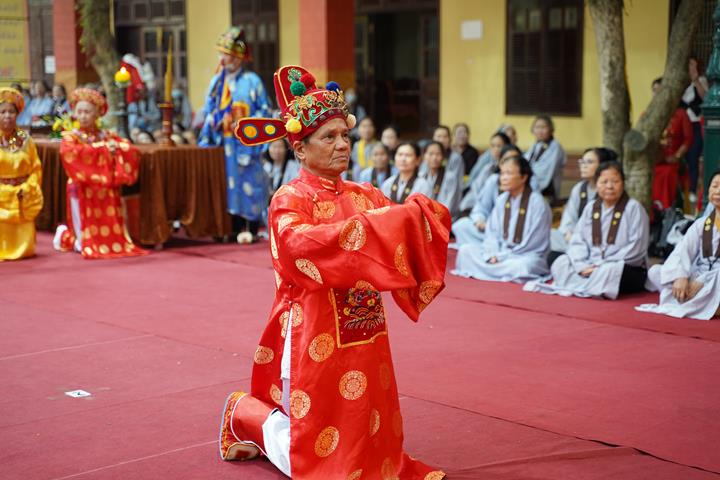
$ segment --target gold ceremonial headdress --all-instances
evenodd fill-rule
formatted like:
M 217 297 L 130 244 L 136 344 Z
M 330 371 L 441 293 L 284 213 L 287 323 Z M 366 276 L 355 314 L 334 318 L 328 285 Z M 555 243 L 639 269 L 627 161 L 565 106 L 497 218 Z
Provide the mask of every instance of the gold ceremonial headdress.
M 22 112 L 24 108 L 25 104 L 24 99 L 22 93 L 15 89 L 7 87 L 2 87 L 0 90 L 0 103 L 9 103 L 13 104 L 16 108 L 18 113 Z
M 69 101 L 70 106 L 74 109 L 76 105 L 79 101 L 86 101 L 96 106 L 98 110 L 99 116 L 104 116 L 108 109 L 108 105 L 104 96 L 96 90 L 88 88 L 77 88 L 70 94 Z

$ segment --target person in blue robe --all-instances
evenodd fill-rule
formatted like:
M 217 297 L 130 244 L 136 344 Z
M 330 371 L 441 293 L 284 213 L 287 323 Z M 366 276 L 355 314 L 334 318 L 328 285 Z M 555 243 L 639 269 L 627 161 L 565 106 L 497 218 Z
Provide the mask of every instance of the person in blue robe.
M 259 227 L 266 215 L 269 180 L 263 168 L 262 155 L 267 145 L 245 146 L 233 135 L 233 127 L 241 117 L 270 117 L 270 104 L 261 78 L 255 73 L 246 68 L 246 63 L 251 57 L 250 49 L 245 40 L 244 30 L 232 26 L 217 42 L 221 68 L 211 81 L 204 108 L 205 118 L 198 140 L 198 145 L 207 147 L 222 146 L 225 152 L 227 183 L 227 208 L 232 217 L 233 231 L 238 243 L 251 243 L 256 240 Z

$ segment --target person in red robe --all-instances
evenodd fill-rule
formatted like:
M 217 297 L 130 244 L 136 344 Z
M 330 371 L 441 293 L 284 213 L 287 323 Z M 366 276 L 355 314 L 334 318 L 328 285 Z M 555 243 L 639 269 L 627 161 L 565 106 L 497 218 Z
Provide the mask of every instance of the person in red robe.
M 125 227 L 120 186 L 131 185 L 137 180 L 139 169 L 139 151 L 127 141 L 108 131 L 99 129 L 96 124 L 98 118 L 107 112 L 107 104 L 104 97 L 97 91 L 85 88 L 78 88 L 70 95 L 70 105 L 79 124 L 79 129 L 64 132 L 60 149 L 60 156 L 68 178 L 67 187 L 67 225 L 58 225 L 53 243 L 56 249 L 62 251 L 78 251 L 87 259 L 112 258 L 147 254 L 146 251 L 134 245 Z
M 392 204 L 376 187 L 341 180 L 341 174 L 347 170 L 350 156 L 349 132 L 355 122 L 335 81 L 320 89 L 312 75 L 300 66 L 281 67 L 274 75 L 276 95 L 285 120 L 246 118 L 239 121 L 235 134 L 243 143 L 258 144 L 287 136 L 302 167 L 299 177 L 276 191 L 269 208 L 269 245 L 276 282 L 276 295 L 268 324 L 255 351 L 250 393 L 234 392 L 228 397 L 223 415 L 219 444 L 223 460 L 244 460 L 265 454 L 281 471 L 295 479 L 442 479 L 446 475 L 403 452 L 403 424 L 389 344 L 388 321 L 380 292 L 390 292 L 394 301 L 413 322 L 443 288 L 451 216 L 444 206 L 420 194 L 410 195 L 403 205 Z
M 652 195 L 653 202 L 661 204 L 663 209 L 670 208 L 675 204 L 678 194 L 678 181 L 680 177 L 680 166 L 693 142 L 693 129 L 685 108 L 678 106 L 675 110 L 668 125 L 664 131 L 660 141 L 661 147 L 661 158 L 655 163 L 653 176 Z M 661 87 L 661 78 L 653 81 L 653 96 Z

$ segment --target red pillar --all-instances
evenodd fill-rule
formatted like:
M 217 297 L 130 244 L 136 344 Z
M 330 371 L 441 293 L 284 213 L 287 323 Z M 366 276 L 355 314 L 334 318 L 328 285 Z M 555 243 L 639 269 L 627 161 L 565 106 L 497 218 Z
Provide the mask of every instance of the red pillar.
M 355 84 L 354 47 L 354 0 L 300 0 L 299 28 L 300 32 L 300 52 L 301 64 L 315 75 L 320 85 L 332 80 L 338 82 L 344 90 Z
M 81 33 L 81 29 L 76 0 L 53 0 L 53 36 L 56 72 L 54 82 L 64 84 L 69 93 L 73 89 L 82 84 L 98 81 L 98 76 L 82 51 L 79 41 Z

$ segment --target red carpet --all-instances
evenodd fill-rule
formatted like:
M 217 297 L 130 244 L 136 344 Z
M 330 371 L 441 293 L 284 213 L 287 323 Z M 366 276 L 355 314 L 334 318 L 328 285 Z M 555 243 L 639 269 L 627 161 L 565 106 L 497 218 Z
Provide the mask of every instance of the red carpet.
M 53 253 L 49 248 L 50 236 L 41 234 L 37 259 L 0 264 L 4 286 L 0 291 L 0 375 L 4 393 L 0 399 L 0 479 L 282 479 L 269 462 L 225 463 L 219 460 L 215 441 L 223 400 L 231 390 L 248 388 L 251 359 L 274 294 L 266 243 L 247 247 L 183 241 L 147 257 L 108 261 L 84 261 L 78 255 Z M 562 298 L 522 292 L 519 286 L 448 277 L 448 287 L 417 324 L 410 323 L 388 302 L 392 342 L 403 409 L 406 448 L 411 454 L 448 471 L 450 479 L 720 479 L 720 323 L 673 319 L 633 311 L 634 304 L 656 300 L 656 295 L 642 295 L 613 302 Z M 93 393 L 90 398 L 70 398 L 63 393 L 78 388 Z

